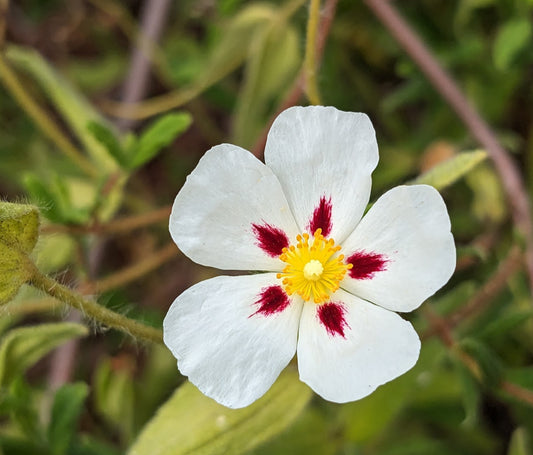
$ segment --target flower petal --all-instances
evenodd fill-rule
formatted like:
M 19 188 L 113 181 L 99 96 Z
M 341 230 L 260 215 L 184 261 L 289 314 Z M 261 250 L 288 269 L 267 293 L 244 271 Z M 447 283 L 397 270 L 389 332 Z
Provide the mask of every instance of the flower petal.
M 321 227 L 323 235 L 333 237 L 337 243 L 342 242 L 353 230 L 360 220 L 369 199 L 371 184 L 371 174 L 378 162 L 378 150 L 374 130 L 369 119 L 365 114 L 340 111 L 332 107 L 311 106 L 289 108 L 280 114 L 274 122 L 269 132 L 265 150 L 265 162 L 274 172 L 281 183 L 300 229 L 314 232 L 317 227 Z
M 333 301 L 326 317 L 321 312 L 325 305 L 305 304 L 300 323 L 297 353 L 300 379 L 326 400 L 341 403 L 357 400 L 370 394 L 379 386 L 397 377 L 412 368 L 418 359 L 420 348 L 420 341 L 411 324 L 403 319 L 397 314 L 374 305 L 339 289 L 332 297 Z
M 242 270 L 260 270 L 279 271 L 283 264 L 277 258 L 276 251 L 282 247 L 285 239 L 294 239 L 298 230 L 279 182 L 270 169 L 244 149 L 228 144 L 222 144 L 211 149 L 207 152 L 190 175 L 175 199 L 170 220 L 170 232 L 177 245 L 186 255 L 199 264 L 225 269 Z
M 400 186 L 392 189 L 379 198 L 354 231 L 342 246 L 342 251 L 353 266 L 340 286 L 358 296 L 390 310 L 403 312 L 412 311 L 447 282 L 455 269 L 456 255 L 453 237 L 450 231 L 450 220 L 443 200 L 437 190 L 427 185 L 416 185 L 412 186 Z
M 272 273 L 236 277 L 221 276 L 201 282 L 183 292 L 173 303 L 164 320 L 164 341 L 178 360 L 178 369 L 206 395 L 226 406 L 236 408 L 247 406 L 260 397 L 267 391 L 294 355 L 296 349 L 298 326 L 302 303 L 299 299 L 291 299 L 285 295 L 286 301 L 272 289 L 278 287 L 278 281 Z

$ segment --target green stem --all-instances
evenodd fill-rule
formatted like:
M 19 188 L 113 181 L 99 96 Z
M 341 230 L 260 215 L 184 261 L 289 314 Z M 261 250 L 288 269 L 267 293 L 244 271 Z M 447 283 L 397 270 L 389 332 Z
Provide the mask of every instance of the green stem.
M 304 67 L 306 84 L 305 84 L 307 96 L 311 104 L 318 105 L 322 104 L 317 82 L 316 71 L 317 73 L 316 62 L 317 34 L 320 12 L 320 0 L 311 0 L 308 20 L 307 25 L 306 48 L 305 53 Z
M 81 311 L 84 315 L 91 318 L 100 323 L 125 333 L 140 340 L 163 344 L 163 336 L 161 330 L 138 322 L 104 307 L 92 300 L 85 298 L 79 294 L 42 273 L 33 265 L 31 284 L 49 295 L 66 304 Z
M 29 116 L 47 137 L 52 140 L 63 153 L 74 162 L 85 172 L 90 176 L 94 176 L 98 175 L 98 171 L 69 140 L 45 112 L 27 92 L 19 81 L 20 80 L 6 62 L 2 55 L 0 55 L 0 79 L 6 88 Z

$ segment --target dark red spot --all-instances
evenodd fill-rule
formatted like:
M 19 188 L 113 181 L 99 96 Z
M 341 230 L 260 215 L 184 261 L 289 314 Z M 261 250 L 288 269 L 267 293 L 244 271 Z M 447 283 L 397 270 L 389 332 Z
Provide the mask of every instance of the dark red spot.
M 258 314 L 262 314 L 266 316 L 282 312 L 290 303 L 290 301 L 284 290 L 278 285 L 263 288 L 258 299 L 254 304 L 259 305 L 259 309 L 249 317 Z
M 267 223 L 261 224 L 263 225 L 252 224 L 252 230 L 258 241 L 256 244 L 266 253 L 271 257 L 275 257 L 279 256 L 284 248 L 289 246 L 289 240 L 286 234 L 282 230 Z
M 331 217 L 332 215 L 332 209 L 331 198 L 328 199 L 324 196 L 322 196 L 317 207 L 315 208 L 312 216 L 309 222 L 308 227 L 311 234 L 320 228 L 324 237 L 327 237 L 331 231 L 332 225 Z
M 383 255 L 375 253 L 370 253 L 363 251 L 357 251 L 346 259 L 346 263 L 352 264 L 353 266 L 349 271 L 349 275 L 354 279 L 368 279 L 373 277 L 378 272 L 386 270 L 386 266 L 389 260 Z
M 320 321 L 327 331 L 332 336 L 339 335 L 345 338 L 344 330 L 349 327 L 345 319 L 345 309 L 341 304 L 329 302 L 318 306 L 317 313 Z

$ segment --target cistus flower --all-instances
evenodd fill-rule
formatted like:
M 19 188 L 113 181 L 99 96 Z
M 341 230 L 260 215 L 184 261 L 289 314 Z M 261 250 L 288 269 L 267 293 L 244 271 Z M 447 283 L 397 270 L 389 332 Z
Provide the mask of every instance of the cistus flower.
M 204 155 L 175 199 L 170 220 L 170 234 L 182 252 L 198 264 L 228 270 L 262 272 L 237 276 L 219 276 L 196 284 L 176 298 L 164 320 L 164 341 L 177 359 L 179 370 L 206 395 L 231 408 L 246 407 L 265 393 L 297 352 L 299 378 L 325 399 L 341 403 L 359 399 L 410 369 L 419 357 L 420 341 L 412 325 L 396 313 L 412 311 L 447 282 L 455 267 L 455 248 L 445 205 L 437 190 L 427 185 L 397 186 L 380 197 L 363 217 L 370 196 L 371 174 L 378 162 L 378 149 L 373 126 L 365 114 L 340 111 L 331 107 L 292 107 L 279 115 L 270 128 L 265 149 L 265 164 L 240 147 L 228 144 L 216 145 Z

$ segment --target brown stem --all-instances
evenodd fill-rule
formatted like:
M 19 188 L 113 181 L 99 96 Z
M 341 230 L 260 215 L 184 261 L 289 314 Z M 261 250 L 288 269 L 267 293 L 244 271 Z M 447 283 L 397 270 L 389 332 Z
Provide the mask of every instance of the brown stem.
M 507 283 L 509 278 L 519 270 L 523 266 L 521 249 L 517 246 L 513 246 L 508 255 L 500 265 L 497 270 L 487 281 L 475 295 L 463 306 L 447 317 L 446 322 L 450 328 L 455 327 L 466 319 L 478 313 L 484 308 L 491 303 L 496 296 L 503 290 Z M 433 326 L 421 335 L 421 339 L 425 339 L 438 333 L 437 327 Z
M 421 40 L 387 0 L 365 0 L 369 7 L 381 21 L 407 53 L 420 68 L 434 87 L 468 128 L 472 134 L 486 150 L 493 161 L 501 180 L 512 208 L 512 213 L 514 221 L 526 241 L 526 260 L 530 285 L 533 290 L 533 225 L 527 193 L 521 176 L 518 169 L 487 124 L 466 98 L 450 75 L 446 72 Z
M 87 226 L 71 226 L 50 224 L 41 227 L 41 233 L 59 233 L 82 234 L 114 234 L 131 231 L 140 228 L 163 221 L 168 220 L 171 212 L 171 206 L 169 205 L 145 214 L 130 216 L 115 220 L 105 224 L 95 224 Z
M 174 243 L 170 243 L 158 251 L 148 256 L 140 262 L 135 264 L 107 277 L 92 283 L 88 283 L 84 288 L 84 293 L 103 293 L 118 288 L 138 279 L 150 272 L 156 269 L 166 262 L 176 257 L 178 250 Z

